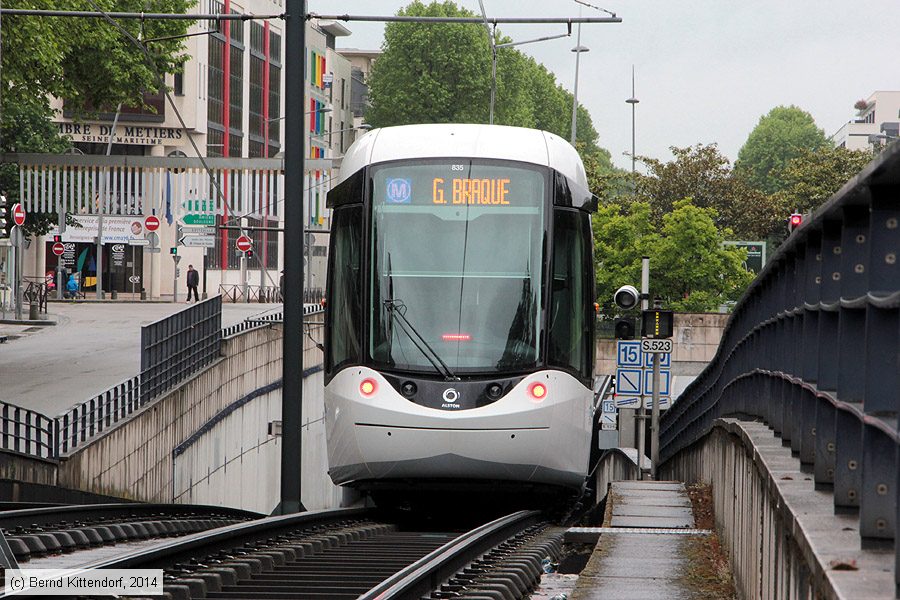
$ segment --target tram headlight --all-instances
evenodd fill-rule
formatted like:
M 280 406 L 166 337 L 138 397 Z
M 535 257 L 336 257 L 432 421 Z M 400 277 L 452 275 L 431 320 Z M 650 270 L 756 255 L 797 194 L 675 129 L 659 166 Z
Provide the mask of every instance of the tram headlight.
M 535 402 L 539 402 L 543 401 L 546 397 L 548 392 L 547 388 L 544 384 L 539 382 L 535 382 L 528 387 L 528 392 L 530 396 Z
M 363 397 L 368 398 L 372 397 L 377 390 L 377 383 L 374 379 L 368 378 L 361 382 L 359 387 L 360 393 Z

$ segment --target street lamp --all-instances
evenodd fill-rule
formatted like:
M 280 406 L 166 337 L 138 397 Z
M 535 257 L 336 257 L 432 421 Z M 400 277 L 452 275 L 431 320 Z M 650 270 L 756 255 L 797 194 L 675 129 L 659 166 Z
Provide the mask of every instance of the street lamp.
M 576 43 L 576 47 L 570 50 L 576 54 L 575 76 L 572 113 L 571 134 L 571 143 L 574 147 L 576 140 L 577 119 L 578 93 L 579 65 L 580 61 L 580 54 L 590 50 L 580 44 L 581 23 L 579 23 Z
M 635 152 L 635 107 L 639 100 L 635 97 L 634 78 L 634 65 L 632 71 L 632 94 L 630 98 L 626 100 L 626 103 L 631 104 L 632 110 L 632 177 L 635 173 L 635 163 L 636 159 Z

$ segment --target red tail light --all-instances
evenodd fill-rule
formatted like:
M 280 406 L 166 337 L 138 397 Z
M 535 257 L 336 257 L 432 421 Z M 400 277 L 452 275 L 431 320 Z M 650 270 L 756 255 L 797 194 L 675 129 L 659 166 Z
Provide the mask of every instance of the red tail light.
M 359 389 L 361 395 L 367 398 L 372 397 L 376 393 L 377 389 L 377 385 L 376 380 L 369 378 L 363 380 L 360 384 Z
M 528 388 L 528 392 L 532 399 L 538 402 L 542 401 L 546 398 L 548 391 L 546 386 L 543 383 L 538 382 L 531 384 Z

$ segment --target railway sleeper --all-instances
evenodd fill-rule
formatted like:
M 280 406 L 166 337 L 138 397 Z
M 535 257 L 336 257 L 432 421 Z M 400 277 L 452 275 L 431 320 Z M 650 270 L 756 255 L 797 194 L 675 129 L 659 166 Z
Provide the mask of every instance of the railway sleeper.
M 242 587 L 259 576 L 307 557 L 311 557 L 354 541 L 362 541 L 378 534 L 393 530 L 394 526 L 385 524 L 353 523 L 347 529 L 325 533 L 324 527 L 316 527 L 241 546 L 215 555 L 214 561 L 200 560 L 194 565 L 176 564 L 177 574 L 171 574 L 164 586 L 164 591 L 174 600 L 188 600 L 207 597 L 209 592 L 220 592 L 227 587 Z
M 242 520 L 213 517 L 206 519 L 170 519 L 146 521 L 130 521 L 114 522 L 107 520 L 91 524 L 61 522 L 52 526 L 44 527 L 17 528 L 7 537 L 10 547 L 18 562 L 22 563 L 27 562 L 32 558 L 41 558 L 48 555 L 72 553 L 79 550 L 126 542 L 156 538 L 178 537 L 214 528 L 231 525 Z
M 471 600 L 520 600 L 533 590 L 540 581 L 543 571 L 543 560 L 558 560 L 562 551 L 562 530 L 549 531 L 530 527 L 524 534 L 518 535 L 482 555 L 452 577 L 429 597 L 434 600 L 449 598 Z

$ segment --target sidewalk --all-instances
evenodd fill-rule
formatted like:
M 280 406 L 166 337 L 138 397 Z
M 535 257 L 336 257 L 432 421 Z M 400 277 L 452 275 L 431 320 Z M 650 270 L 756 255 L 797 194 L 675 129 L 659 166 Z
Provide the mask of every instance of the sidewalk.
M 612 483 L 609 494 L 606 520 L 600 531 L 600 539 L 587 565 L 579 577 L 572 600 L 597 600 L 614 598 L 618 600 L 683 600 L 706 597 L 702 593 L 690 588 L 687 577 L 693 558 L 692 544 L 696 538 L 710 533 L 694 529 L 692 506 L 683 483 L 675 482 L 636 481 Z

